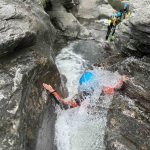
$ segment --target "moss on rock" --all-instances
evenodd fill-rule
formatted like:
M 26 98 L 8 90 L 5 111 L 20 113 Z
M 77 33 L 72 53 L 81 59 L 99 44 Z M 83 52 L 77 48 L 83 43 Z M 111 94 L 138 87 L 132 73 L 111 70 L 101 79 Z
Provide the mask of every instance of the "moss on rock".
M 40 5 L 42 5 L 45 9 L 46 5 L 46 4 L 48 0 L 38 0 Z

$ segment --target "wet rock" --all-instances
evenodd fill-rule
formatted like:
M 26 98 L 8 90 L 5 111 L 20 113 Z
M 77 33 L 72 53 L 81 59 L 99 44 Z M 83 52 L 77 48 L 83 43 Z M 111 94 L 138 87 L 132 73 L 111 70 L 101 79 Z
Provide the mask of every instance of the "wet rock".
M 34 149 L 39 150 L 57 150 L 57 148 L 55 144 L 54 144 L 55 128 L 56 113 L 55 112 L 55 100 L 51 98 L 48 103 L 47 107 L 45 108 L 41 118 L 42 118 L 42 120 L 41 124 L 39 128 L 39 130 L 36 146 L 36 148 Z
M 134 101 L 127 97 L 120 96 L 116 95 L 113 100 L 113 102 L 110 108 L 108 118 L 108 128 L 106 133 L 107 133 L 105 144 L 106 144 L 106 149 L 109 150 L 138 150 L 136 149 L 144 150 L 148 150 L 150 147 L 150 128 L 148 123 L 143 121 L 142 116 L 141 118 L 143 112 L 135 105 Z
M 68 13 L 64 11 L 51 11 L 53 12 L 49 12 L 50 16 L 51 19 L 55 27 L 59 30 L 60 30 L 61 34 L 69 39 L 82 38 L 88 38 L 90 35 L 89 31 L 83 26 L 82 26 L 76 18 L 70 13 Z
M 150 4 L 148 1 L 144 0 L 145 1 L 131 1 L 130 4 L 133 8 L 131 17 L 125 20 L 120 24 L 118 26 L 116 34 L 117 36 L 116 43 L 115 41 L 118 50 L 124 53 L 138 56 L 150 54 L 149 50 L 150 44 L 150 25 L 149 27 L 150 22 L 149 15 L 150 17 L 150 12 L 148 11 L 146 11 L 150 9 Z
M 70 11 L 74 13 L 77 12 L 79 3 L 80 3 L 79 0 L 60 0 L 62 5 L 68 10 L 66 11 Z
M 140 107 L 144 110 L 148 112 L 149 112 L 150 104 L 150 94 L 149 96 L 150 91 L 150 87 L 148 83 L 150 82 L 149 74 L 150 72 L 150 59 L 148 58 L 137 59 L 132 57 L 128 58 L 119 64 L 114 65 L 113 70 L 118 70 L 121 74 L 125 74 L 129 76 L 131 78 L 126 86 L 126 93 L 131 99 L 135 99 L 139 106 Z
M 37 54 L 30 48 L 18 52 L 8 56 L 1 59 L 0 64 L 0 113 L 0 149 L 15 150 L 31 149 L 35 149 L 36 141 L 38 130 L 40 125 L 43 120 L 42 114 L 45 109 L 47 98 L 46 94 L 43 90 L 42 85 L 43 82 L 49 83 L 50 81 L 52 85 L 56 84 L 59 85 L 60 81 L 59 74 L 56 67 L 52 61 L 51 62 L 47 59 Z M 49 128 L 44 129 L 51 134 L 45 135 L 45 138 L 51 139 L 51 143 L 53 143 L 54 137 L 53 125 L 55 121 L 55 115 L 53 112 L 50 117 L 51 121 L 49 119 Z
M 80 55 L 91 64 L 92 64 L 96 63 L 101 62 L 111 54 L 109 52 L 104 50 L 102 45 L 101 44 L 97 45 L 99 44 L 93 40 L 87 40 L 85 41 L 81 40 L 80 42 L 76 42 L 78 43 L 74 45 L 74 52 Z
M 45 48 L 50 48 L 49 44 L 50 45 L 52 45 L 55 36 L 52 37 L 51 35 L 55 35 L 55 31 L 53 27 L 48 19 L 48 16 L 44 11 L 42 7 L 35 3 L 30 3 L 18 1 L 14 1 L 2 0 L 0 2 L 0 12 L 1 10 L 0 19 L 1 23 L 0 26 L 0 56 L 4 54 L 6 54 L 15 50 L 30 46 L 37 44 L 38 49 L 40 49 L 40 45 L 42 42 L 43 46 L 43 50 Z

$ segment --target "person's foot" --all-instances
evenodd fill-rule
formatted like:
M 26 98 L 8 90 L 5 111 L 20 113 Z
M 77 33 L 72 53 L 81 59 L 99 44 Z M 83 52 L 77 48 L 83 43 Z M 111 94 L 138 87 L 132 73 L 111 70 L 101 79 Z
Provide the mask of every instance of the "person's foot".
M 106 36 L 106 42 L 108 40 L 108 36 Z
M 113 34 L 110 40 L 113 41 L 114 41 L 115 37 Z

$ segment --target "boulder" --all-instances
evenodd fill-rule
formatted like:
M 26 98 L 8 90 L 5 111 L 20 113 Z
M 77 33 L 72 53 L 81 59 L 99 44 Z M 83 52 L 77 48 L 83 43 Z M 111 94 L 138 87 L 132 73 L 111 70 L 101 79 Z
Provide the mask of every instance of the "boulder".
M 110 5 L 108 5 L 108 3 L 103 0 L 80 0 L 80 2 L 77 15 L 78 18 L 88 19 L 105 18 L 109 16 L 114 11 Z
M 53 11 L 49 12 L 51 20 L 53 24 L 56 28 L 57 29 L 62 33 L 59 33 L 66 37 L 70 39 L 80 38 L 84 39 L 82 38 L 88 38 L 90 35 L 89 31 L 83 26 L 80 24 L 78 20 L 74 17 L 72 13 L 68 13 L 65 11 Z
M 50 45 L 52 45 L 55 36 L 55 31 L 49 20 L 49 16 L 45 13 L 42 7 L 36 3 L 30 3 L 19 1 L 5 0 L 1 0 L 0 3 L 0 13 L 1 11 L 0 18 L 0 23 L 1 21 L 0 28 L 0 56 L 1 56 L 8 53 L 18 49 L 22 49 L 22 48 L 31 46 L 37 44 L 38 49 L 39 48 L 42 42 L 43 45 L 41 50 L 48 48 L 50 49 Z

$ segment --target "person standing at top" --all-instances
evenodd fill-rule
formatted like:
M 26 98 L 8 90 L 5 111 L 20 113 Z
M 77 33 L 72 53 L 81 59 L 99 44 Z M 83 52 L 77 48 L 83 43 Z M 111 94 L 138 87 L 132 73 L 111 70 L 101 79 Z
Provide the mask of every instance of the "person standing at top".
M 113 33 L 110 35 L 114 36 L 116 28 L 116 27 L 120 21 L 120 20 L 117 15 L 119 14 L 114 14 L 114 12 L 108 20 L 108 25 L 107 30 L 106 39 L 107 41 L 111 32 Z M 122 14 L 121 13 L 121 15 L 122 15 Z

